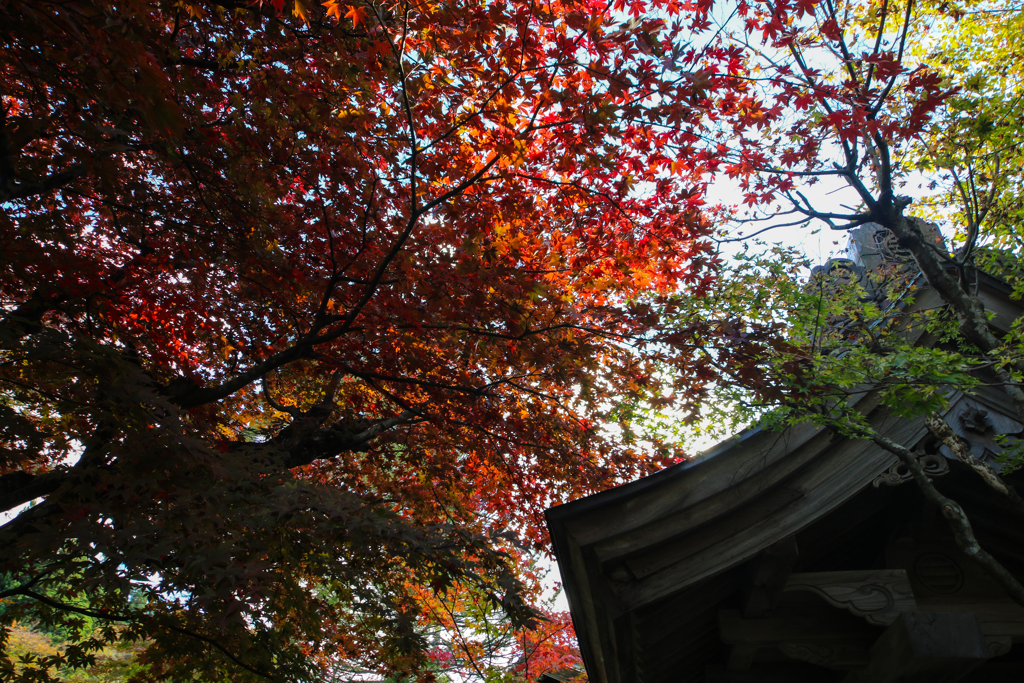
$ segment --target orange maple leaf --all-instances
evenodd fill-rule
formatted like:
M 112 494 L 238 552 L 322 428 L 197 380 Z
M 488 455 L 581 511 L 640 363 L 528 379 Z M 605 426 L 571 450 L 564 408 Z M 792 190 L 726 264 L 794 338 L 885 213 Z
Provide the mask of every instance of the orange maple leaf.
M 355 28 L 362 22 L 364 22 L 367 15 L 365 8 L 351 5 L 347 5 L 348 11 L 344 16 L 351 19 Z
M 327 17 L 334 16 L 338 22 L 342 16 L 340 11 L 340 7 L 337 0 L 329 0 L 326 2 L 321 3 L 326 9 Z

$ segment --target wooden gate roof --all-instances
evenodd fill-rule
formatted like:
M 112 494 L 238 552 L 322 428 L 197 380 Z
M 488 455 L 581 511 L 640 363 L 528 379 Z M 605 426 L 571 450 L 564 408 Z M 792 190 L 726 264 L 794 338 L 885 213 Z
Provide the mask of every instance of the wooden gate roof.
M 856 553 L 881 552 L 871 535 L 886 539 L 900 516 L 892 511 L 916 493 L 914 486 L 890 487 L 877 485 L 879 478 L 899 478 L 895 456 L 865 441 L 843 438 L 827 428 L 801 425 L 780 433 L 753 428 L 723 443 L 698 459 L 677 464 L 651 476 L 547 511 L 548 525 L 590 680 L 596 683 L 702 683 L 729 656 L 723 638 L 723 614 L 749 600 L 751 563 L 787 539 L 801 541 L 801 561 L 818 571 L 857 565 Z M 877 409 L 877 396 L 868 390 L 852 402 L 879 433 L 900 444 L 915 445 L 928 434 L 921 420 L 897 418 Z M 986 295 L 988 307 L 999 312 L 998 326 L 1008 327 L 1019 315 L 1017 303 L 1008 303 L 1006 288 L 993 285 Z M 953 400 L 953 411 L 982 408 L 998 415 L 1006 398 L 995 392 Z M 829 628 L 847 629 L 854 635 L 879 628 L 845 613 L 831 620 Z M 806 664 L 807 681 L 843 680 L 843 676 Z M 779 681 L 797 683 L 800 666 L 779 663 Z M 725 677 L 720 680 L 771 681 L 772 663 L 762 665 L 756 677 Z M 939 305 L 935 295 L 925 290 L 914 306 Z M 800 627 L 792 620 L 779 628 Z

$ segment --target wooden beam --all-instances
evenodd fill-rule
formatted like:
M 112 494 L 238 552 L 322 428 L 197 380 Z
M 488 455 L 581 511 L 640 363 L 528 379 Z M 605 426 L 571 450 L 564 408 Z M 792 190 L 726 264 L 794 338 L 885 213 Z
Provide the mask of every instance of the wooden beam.
M 829 683 L 837 680 L 834 673 L 811 665 L 796 663 L 792 664 L 762 663 L 748 671 L 730 671 L 723 667 L 714 665 L 708 665 L 705 670 L 705 679 L 707 683 Z
M 805 642 L 788 642 L 780 643 L 779 648 L 780 652 L 791 659 L 799 660 L 834 670 L 847 670 L 861 668 L 869 664 L 870 660 L 869 648 L 862 643 L 849 641 L 840 643 Z
M 776 606 L 798 557 L 798 549 L 795 537 L 791 535 L 773 544 L 764 550 L 752 563 L 749 582 L 746 586 L 742 612 L 743 616 L 748 619 L 762 617 L 772 611 Z
M 990 662 L 977 669 L 963 679 L 962 683 L 1019 683 L 1024 680 L 1024 663 L 1018 662 Z
M 744 619 L 738 610 L 720 610 L 719 615 L 719 634 L 722 642 L 728 645 L 742 645 L 754 647 L 776 647 L 783 642 L 854 642 L 869 645 L 876 639 L 878 630 L 865 622 L 847 614 L 826 607 L 818 613 L 777 611 L 770 617 L 755 619 Z
M 902 569 L 879 570 L 822 572 L 792 574 L 786 583 L 785 591 L 806 591 L 814 593 L 835 607 L 846 610 L 877 625 L 890 625 L 899 613 L 917 611 L 917 603 L 906 570 Z
M 990 652 L 977 619 L 973 613 L 951 613 L 917 612 L 901 614 L 871 648 L 869 665 L 849 673 L 842 683 L 955 683 L 988 660 Z
M 747 671 L 752 665 L 755 657 L 760 647 L 738 644 L 731 646 L 726 668 L 730 671 Z
M 795 537 L 791 535 L 771 545 L 763 551 L 751 562 L 747 581 L 744 586 L 743 607 L 741 611 L 744 617 L 750 619 L 764 616 L 775 608 L 781 595 L 787 579 L 798 557 L 798 552 Z M 730 671 L 745 671 L 750 669 L 760 648 L 756 645 L 740 643 L 731 646 L 726 669 Z
M 987 638 L 1008 637 L 1014 642 L 1024 642 L 1024 608 L 1006 599 L 999 601 L 989 600 L 963 601 L 931 599 L 921 603 L 920 608 L 929 611 L 954 612 L 970 612 L 976 616 Z
M 728 671 L 737 672 L 759 669 L 756 653 L 762 649 L 778 649 L 785 657 L 836 670 L 847 670 L 867 665 L 870 660 L 869 649 L 876 639 L 879 631 L 862 620 L 823 605 L 819 608 L 800 607 L 795 611 L 782 606 L 769 617 L 754 619 L 744 619 L 737 610 L 723 610 L 719 612 L 719 635 L 723 643 L 730 646 L 730 656 L 726 667 Z

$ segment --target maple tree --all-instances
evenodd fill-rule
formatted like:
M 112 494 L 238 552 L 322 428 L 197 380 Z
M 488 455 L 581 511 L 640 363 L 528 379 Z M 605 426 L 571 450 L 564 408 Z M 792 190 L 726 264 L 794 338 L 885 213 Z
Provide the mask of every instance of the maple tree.
M 517 627 L 537 625 L 517 549 L 544 546 L 543 508 L 650 471 L 676 457 L 669 444 L 649 450 L 611 436 L 601 425 L 623 405 L 662 399 L 663 392 L 644 347 L 656 318 L 641 293 L 707 290 L 715 261 L 708 251 L 698 175 L 683 172 L 671 150 L 684 143 L 700 89 L 692 77 L 662 66 L 667 34 L 688 25 L 678 2 L 375 2 L 9 0 L 0 5 L 0 193 L 2 239 L 0 350 L 0 571 L 8 574 L 8 615 L 69 630 L 71 646 L 47 659 L 0 663 L 5 679 L 46 680 L 55 665 L 82 666 L 109 641 L 143 641 L 148 678 L 313 680 L 339 661 L 394 675 L 430 671 L 421 619 L 434 597 L 467 589 L 506 612 Z
M 523 574 L 531 598 L 529 602 L 539 607 L 542 618 L 538 627 L 529 629 L 517 628 L 479 591 L 462 589 L 441 594 L 421 590 L 420 596 L 424 609 L 421 624 L 429 643 L 428 655 L 434 674 L 447 676 L 451 680 L 508 681 L 535 681 L 542 673 L 583 671 L 582 659 L 576 646 L 574 629 L 569 612 L 555 610 L 552 598 L 544 599 L 541 581 L 542 576 L 535 563 L 523 562 L 526 570 Z

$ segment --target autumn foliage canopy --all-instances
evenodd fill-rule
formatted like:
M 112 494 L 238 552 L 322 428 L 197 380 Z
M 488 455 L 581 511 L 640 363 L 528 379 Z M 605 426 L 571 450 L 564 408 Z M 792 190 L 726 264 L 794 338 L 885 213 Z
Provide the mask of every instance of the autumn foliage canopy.
M 74 628 L 84 618 L 103 624 L 53 663 L 79 664 L 106 641 L 133 638 L 149 643 L 149 675 L 310 680 L 346 661 L 380 673 L 430 669 L 423 633 L 432 596 L 463 589 L 505 610 L 520 627 L 537 622 L 517 556 L 547 541 L 540 522 L 543 508 L 651 471 L 676 457 L 670 448 L 650 452 L 603 429 L 622 406 L 664 399 L 643 344 L 657 320 L 642 298 L 682 290 L 700 296 L 713 274 L 701 204 L 700 157 L 682 169 L 672 151 L 687 144 L 700 84 L 670 62 L 660 34 L 684 28 L 677 2 L 377 2 L 4 1 L 0 6 L 0 301 L 0 511 L 0 568 L 20 617 Z
M 675 416 L 696 416 L 712 382 L 735 382 L 770 398 L 776 322 L 749 326 L 750 299 L 708 304 L 719 262 L 709 240 L 715 223 L 737 215 L 705 206 L 705 191 L 717 173 L 734 181 L 750 207 L 787 203 L 797 223 L 813 218 L 844 228 L 873 220 L 914 238 L 897 193 L 902 149 L 924 145 L 929 122 L 956 90 L 934 69 L 905 59 L 913 3 L 739 2 L 730 5 L 670 0 L 273 1 L 3 0 L 0 6 L 0 569 L 4 618 L 63 627 L 77 644 L 51 660 L 18 664 L 0 658 L 0 676 L 43 679 L 55 664 L 79 665 L 114 639 L 145 643 L 149 678 L 312 680 L 352 673 L 432 675 L 454 656 L 471 670 L 487 637 L 503 645 L 513 675 L 534 676 L 533 652 L 553 667 L 573 666 L 565 615 L 540 623 L 533 551 L 544 547 L 543 509 L 653 471 L 681 457 L 679 450 L 634 420 L 671 404 Z M 835 212 L 808 204 L 798 185 L 818 179 L 845 181 L 860 206 Z M 487 636 L 458 646 L 462 628 Z M 439 649 L 438 630 L 456 634 Z

